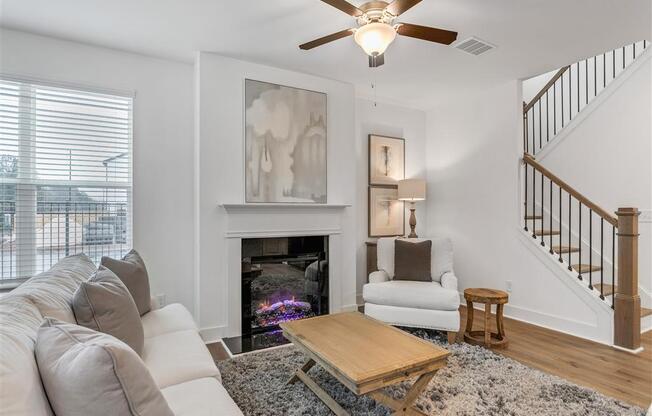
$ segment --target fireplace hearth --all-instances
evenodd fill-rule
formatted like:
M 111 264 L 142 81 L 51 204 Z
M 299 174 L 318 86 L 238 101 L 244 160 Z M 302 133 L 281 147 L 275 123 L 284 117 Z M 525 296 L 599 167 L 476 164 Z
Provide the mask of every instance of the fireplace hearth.
M 327 314 L 329 310 L 328 297 L 328 236 L 306 236 L 298 237 L 264 238 L 242 239 L 241 276 L 241 297 L 242 335 L 238 337 L 225 338 L 224 342 L 233 354 L 267 348 L 287 343 L 278 325 L 283 322 Z

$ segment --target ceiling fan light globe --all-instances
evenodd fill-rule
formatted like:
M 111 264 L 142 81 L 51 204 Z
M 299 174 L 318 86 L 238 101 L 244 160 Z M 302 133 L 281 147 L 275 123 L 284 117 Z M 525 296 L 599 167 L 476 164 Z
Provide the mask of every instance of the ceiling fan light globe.
M 354 36 L 355 42 L 370 56 L 382 55 L 393 41 L 396 37 L 396 30 L 390 25 L 386 23 L 375 22 L 367 24 L 357 29 Z

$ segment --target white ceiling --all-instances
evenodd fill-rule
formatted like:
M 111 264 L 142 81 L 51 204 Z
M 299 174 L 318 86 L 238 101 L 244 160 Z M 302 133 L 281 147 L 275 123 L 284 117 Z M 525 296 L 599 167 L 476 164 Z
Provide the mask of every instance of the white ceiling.
M 474 35 L 497 45 L 497 49 L 477 57 L 465 54 L 452 48 L 410 38 L 399 37 L 386 54 L 386 65 L 376 70 L 368 68 L 365 56 L 350 37 L 310 51 L 299 51 L 298 44 L 354 25 L 354 19 L 318 0 L 233 0 L 229 2 L 218 0 L 0 0 L 0 26 L 150 55 L 192 62 L 196 50 L 208 51 L 353 83 L 361 96 L 372 96 L 370 84 L 376 79 L 378 96 L 416 107 L 428 108 L 453 94 L 463 94 L 468 90 L 512 79 L 529 77 L 627 43 L 651 37 L 652 8 L 650 0 L 425 0 L 404 14 L 399 20 L 459 31 L 459 40 Z M 365 1 L 352 0 L 358 6 Z

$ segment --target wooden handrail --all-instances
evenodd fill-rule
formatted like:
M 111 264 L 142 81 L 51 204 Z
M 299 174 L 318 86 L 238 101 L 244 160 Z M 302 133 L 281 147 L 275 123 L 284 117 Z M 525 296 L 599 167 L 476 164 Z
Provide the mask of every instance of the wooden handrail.
M 529 103 L 525 105 L 523 110 L 524 114 L 528 112 L 542 96 L 546 94 L 546 91 L 552 87 L 555 83 L 571 66 L 565 66 L 558 71 L 550 80 L 540 91 Z
M 536 161 L 534 157 L 528 153 L 524 153 L 523 159 L 524 163 L 528 164 L 537 170 L 579 201 L 584 205 L 600 216 L 606 221 L 615 227 L 618 227 L 618 219 L 607 211 L 600 207 L 562 180 Z

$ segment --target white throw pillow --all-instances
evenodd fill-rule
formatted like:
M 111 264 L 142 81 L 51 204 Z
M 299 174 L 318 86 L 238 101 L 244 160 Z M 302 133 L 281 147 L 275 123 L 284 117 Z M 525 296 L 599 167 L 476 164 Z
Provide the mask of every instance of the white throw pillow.
M 47 318 L 38 330 L 35 351 L 36 359 L 46 393 L 55 415 L 71 415 L 100 416 L 110 415 L 141 416 L 174 416 L 172 412 L 142 360 L 131 348 L 121 341 L 109 335 L 100 333 L 84 327 Z

